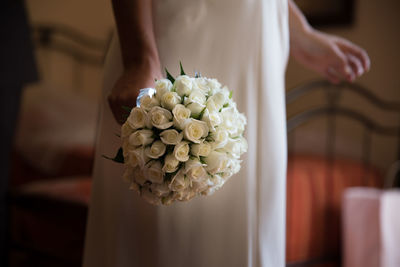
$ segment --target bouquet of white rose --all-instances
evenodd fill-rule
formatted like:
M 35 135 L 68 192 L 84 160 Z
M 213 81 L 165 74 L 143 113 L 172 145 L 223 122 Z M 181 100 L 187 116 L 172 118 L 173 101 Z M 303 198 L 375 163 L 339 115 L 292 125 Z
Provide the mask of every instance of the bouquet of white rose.
M 210 79 L 197 75 L 193 77 L 186 76 L 181 64 L 181 75 L 174 79 L 167 71 L 167 79 L 156 80 L 154 89 L 150 88 L 142 89 L 137 102 L 137 106 L 130 110 L 130 114 L 121 129 L 122 146 L 113 160 L 124 163 L 126 168 L 123 178 L 130 183 L 130 188 L 136 191 L 148 202 L 155 205 L 162 204 L 167 205 L 177 200 L 182 201 L 187 201 L 198 195 L 209 195 L 222 186 L 231 176 L 239 171 L 241 162 L 240 157 L 247 149 L 247 143 L 243 136 L 246 123 L 246 117 L 237 111 L 236 103 L 232 100 L 232 93 L 227 87 L 223 87 L 216 79 Z

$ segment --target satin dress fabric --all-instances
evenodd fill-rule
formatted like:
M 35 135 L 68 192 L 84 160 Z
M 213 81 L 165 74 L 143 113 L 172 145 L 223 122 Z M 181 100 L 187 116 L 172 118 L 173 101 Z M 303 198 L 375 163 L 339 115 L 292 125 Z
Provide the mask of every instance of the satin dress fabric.
M 287 0 L 162 0 L 154 2 L 153 16 L 155 35 L 162 67 L 166 67 L 174 75 L 179 74 L 179 61 L 181 61 L 187 73 L 193 76 L 196 70 L 206 77 L 216 78 L 233 92 L 233 98 L 237 102 L 239 111 L 245 113 L 248 123 L 245 135 L 249 143 L 248 152 L 244 155 L 241 171 L 230 179 L 221 189 L 211 196 L 196 198 L 188 202 L 180 202 L 167 206 L 152 206 L 128 189 L 129 185 L 121 179 L 124 166 L 104 159 L 100 155 L 113 155 L 121 144 L 116 134 L 120 132 L 120 127 L 114 119 L 105 99 L 123 69 L 117 36 L 113 41 L 106 60 L 102 104 L 99 125 L 93 183 L 84 254 L 84 267 L 229 267 L 277 267 L 285 265 L 285 232 L 286 166 L 287 160 L 284 79 L 289 47 Z

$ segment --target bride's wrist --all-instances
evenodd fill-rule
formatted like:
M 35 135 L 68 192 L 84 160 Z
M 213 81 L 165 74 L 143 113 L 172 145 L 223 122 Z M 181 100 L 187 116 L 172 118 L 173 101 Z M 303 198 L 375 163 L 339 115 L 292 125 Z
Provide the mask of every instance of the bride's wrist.
M 293 1 L 289 1 L 289 21 L 290 39 L 290 43 L 291 53 L 300 51 L 304 49 L 307 44 L 308 40 L 315 30 L 314 30 L 300 10 L 297 6 Z
M 135 57 L 137 58 L 125 59 L 124 60 L 124 72 L 127 73 L 138 72 L 154 76 L 153 78 L 161 78 L 161 72 L 160 63 L 158 59 L 158 56 L 157 58 L 153 57 Z
M 308 44 L 310 39 L 312 39 L 312 35 L 315 34 L 316 30 L 311 27 L 309 24 L 302 26 L 297 28 L 295 32 L 292 32 L 290 40 L 290 53 L 295 55 L 299 53 L 302 53 L 307 50 Z

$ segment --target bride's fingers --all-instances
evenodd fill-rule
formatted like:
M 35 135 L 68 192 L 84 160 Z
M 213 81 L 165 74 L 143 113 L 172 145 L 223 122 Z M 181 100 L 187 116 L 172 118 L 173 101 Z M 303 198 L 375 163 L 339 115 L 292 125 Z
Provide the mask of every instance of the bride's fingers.
M 355 79 L 355 74 L 354 74 L 352 69 L 349 64 L 349 62 L 347 56 L 343 53 L 339 47 L 335 46 L 333 49 L 334 57 L 332 58 L 332 62 L 329 67 L 328 70 L 330 73 L 335 72 L 334 75 L 340 79 L 342 80 L 346 80 L 350 82 Z
M 349 64 L 353 71 L 357 76 L 357 77 L 361 76 L 364 72 L 364 70 L 362 62 L 358 58 L 351 54 L 347 54 L 346 56 L 347 56 Z
M 341 40 L 338 44 L 343 51 L 347 54 L 351 54 L 355 56 L 361 63 L 365 71 L 368 71 L 370 67 L 370 59 L 366 51 L 365 50 L 350 42 L 345 40 Z

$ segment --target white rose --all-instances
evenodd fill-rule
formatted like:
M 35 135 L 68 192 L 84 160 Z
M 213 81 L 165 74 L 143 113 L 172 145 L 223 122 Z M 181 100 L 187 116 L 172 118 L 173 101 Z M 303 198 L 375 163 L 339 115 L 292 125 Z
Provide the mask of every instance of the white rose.
M 244 128 L 243 119 L 245 120 L 245 117 L 238 112 L 236 108 L 232 107 L 228 107 L 230 108 L 226 108 L 221 111 L 222 121 L 220 127 L 228 131 L 230 135 L 234 137 L 239 135 L 243 133 Z
M 163 171 L 162 170 L 162 166 L 160 161 L 152 161 L 148 163 L 145 168 L 145 173 L 147 177 L 147 179 L 154 183 L 160 184 L 163 183 L 164 175 Z
M 206 108 L 202 117 L 201 120 L 207 123 L 208 126 L 212 132 L 216 130 L 216 126 L 219 126 L 221 123 L 222 122 L 221 117 L 219 112 L 211 112 Z
M 229 136 L 229 134 L 226 130 L 222 129 L 218 129 L 217 131 L 211 134 L 211 136 L 214 140 L 213 145 L 213 149 L 221 148 L 225 146 L 227 144 Z
M 188 142 L 183 141 L 174 146 L 173 154 L 178 161 L 184 162 L 188 160 L 189 158 L 189 154 L 190 148 L 188 144 Z
M 179 191 L 183 190 L 189 186 L 189 181 L 185 176 L 183 172 L 184 171 L 178 171 L 178 173 L 174 176 L 169 185 L 170 190 L 175 191 Z
M 156 140 L 150 147 L 146 147 L 145 149 L 145 153 L 147 157 L 154 159 L 156 159 L 160 157 L 165 153 L 166 149 L 166 145 L 162 142 L 158 140 Z
M 195 117 L 199 116 L 201 112 L 202 112 L 205 107 L 206 106 L 196 102 L 192 102 L 186 106 L 191 112 L 191 114 Z
M 182 141 L 183 135 L 182 131 L 180 134 L 177 130 L 173 129 L 168 129 L 170 130 L 164 130 L 160 135 L 161 140 L 164 144 L 171 145 L 175 145 Z
M 165 197 L 163 197 L 161 198 L 163 206 L 164 205 L 169 205 L 173 203 L 175 199 L 174 198 L 173 194 L 170 194 Z M 169 188 L 168 189 L 169 191 Z
M 201 156 L 205 157 L 208 156 L 212 149 L 211 145 L 207 142 L 201 142 L 203 143 L 196 144 L 192 144 L 191 147 L 190 153 L 194 156 L 198 157 Z
M 241 137 L 240 140 L 241 147 L 241 151 L 240 154 L 242 154 L 248 151 L 248 145 L 247 140 L 243 137 Z
M 143 169 L 140 168 L 138 167 L 134 169 L 133 172 L 134 177 L 134 181 L 140 185 L 144 185 L 147 180 L 146 176 Z
M 126 163 L 133 168 L 138 166 L 141 167 L 146 163 L 147 159 L 147 158 L 144 153 L 144 149 L 142 146 L 129 151 L 127 157 L 128 159 Z
M 161 105 L 160 104 L 160 101 L 155 97 L 148 95 L 144 95 L 140 100 L 140 108 L 142 108 L 146 111 L 149 111 L 152 107 Z
M 207 79 L 207 83 L 210 90 L 210 94 L 213 95 L 221 90 L 221 84 L 217 81 L 219 80 L 213 79 Z
M 166 129 L 172 126 L 173 125 L 171 112 L 163 108 L 159 107 L 153 107 L 150 111 L 148 115 L 149 115 L 150 121 L 153 126 L 160 129 Z
M 199 90 L 203 92 L 203 93 L 207 95 L 208 94 L 210 90 L 209 83 L 207 79 L 202 77 L 198 77 L 200 78 L 195 78 L 193 81 L 193 89 L 195 90 Z
M 174 193 L 176 199 L 180 201 L 188 201 L 194 198 L 194 197 L 198 194 L 189 188 L 185 188 L 187 189 L 181 191 L 175 192 Z
M 131 144 L 130 144 L 128 139 L 124 139 L 122 145 L 123 154 L 125 161 L 128 161 L 128 155 L 129 151 L 131 151 L 137 148 L 137 146 L 135 146 Z
M 185 121 L 185 124 L 183 132 L 185 139 L 186 139 L 195 143 L 200 143 L 201 141 L 200 140 L 201 138 L 205 138 L 208 134 L 209 129 L 208 128 L 207 124 L 205 122 L 193 119 L 192 119 Z
M 213 187 L 216 189 L 218 189 L 222 187 L 225 181 L 224 180 L 220 175 L 213 175 L 212 179 L 211 177 L 211 182 L 213 183 Z
M 210 110 L 214 111 L 218 110 L 219 111 L 229 100 L 228 96 L 221 92 L 217 92 L 217 93 L 208 98 L 207 103 L 207 108 Z
M 216 191 L 221 188 L 224 183 L 224 181 L 220 176 L 216 175 L 215 174 L 211 180 L 212 184 L 211 186 L 210 186 L 205 190 L 200 193 L 203 195 L 211 195 Z
M 238 117 L 237 129 L 236 133 L 232 133 L 234 134 L 234 136 L 242 135 L 245 129 L 245 125 L 247 124 L 247 120 L 244 114 L 240 113 L 239 112 Z
M 240 158 L 240 157 L 243 153 L 247 152 L 248 146 L 246 139 L 242 137 L 237 137 L 239 138 L 231 139 L 231 137 L 223 149 L 225 151 L 232 155 L 232 157 L 236 158 L 236 159 Z
M 239 158 L 242 153 L 242 139 L 241 141 L 238 137 L 237 139 L 228 138 L 228 140 L 226 144 L 223 148 L 223 150 L 231 155 L 235 158 Z
M 171 191 L 170 190 L 168 184 L 164 183 L 160 184 L 157 184 L 153 183 L 150 187 L 153 193 L 154 194 L 159 197 L 165 197 L 169 195 Z M 164 204 L 165 200 L 162 200 L 163 204 Z
M 209 98 L 206 103 L 206 108 L 209 112 L 214 113 L 215 113 L 219 112 L 222 107 L 223 106 L 218 106 L 213 99 Z
M 162 97 L 166 92 L 169 92 L 172 88 L 173 85 L 172 84 L 170 80 L 166 79 L 159 79 L 161 80 L 157 80 L 155 84 L 156 96 L 156 97 L 160 102 Z
M 193 79 L 186 75 L 182 75 L 177 77 L 174 83 L 174 88 L 173 88 L 177 93 L 181 97 L 185 95 L 187 96 L 191 93 L 193 85 Z
M 144 128 L 146 126 L 147 122 L 147 114 L 144 108 L 138 107 L 136 107 L 132 109 L 130 114 L 127 120 L 127 123 L 134 129 Z
M 129 123 L 126 122 L 122 125 L 121 130 L 121 138 L 126 138 L 130 135 L 135 131 L 135 129 L 131 127 Z
M 242 161 L 238 159 L 232 158 L 231 157 L 228 161 L 228 167 L 227 165 L 228 171 L 224 174 L 223 178 L 227 179 L 228 178 L 234 174 L 235 174 L 240 171 L 241 167 L 241 165 L 240 165 Z
M 173 154 L 169 154 L 165 156 L 164 161 L 164 165 L 162 169 L 162 170 L 167 173 L 171 173 L 175 172 L 178 168 L 179 164 L 179 160 L 177 160 Z
M 194 116 L 198 116 L 203 110 L 205 108 L 206 98 L 205 94 L 201 91 L 197 89 L 195 90 L 193 90 L 187 98 L 186 97 L 184 103 L 187 108 L 191 110 L 191 112 Z
M 185 98 L 184 103 L 185 105 L 189 105 L 187 104 L 194 102 L 204 105 L 206 102 L 206 95 L 200 90 L 196 90 L 198 89 L 191 91 L 190 95 Z
M 181 104 L 177 104 L 173 109 L 172 112 L 173 116 L 174 126 L 179 129 L 183 129 L 184 123 L 187 119 L 189 119 L 191 114 L 191 110 L 186 108 L 185 106 Z
M 207 165 L 205 168 L 209 173 L 214 174 L 224 171 L 227 167 L 228 163 L 228 158 L 225 153 L 214 151 L 213 151 L 208 155 L 210 156 L 205 157 L 204 160 L 205 161 Z
M 129 187 L 129 189 L 138 193 L 140 193 L 140 185 L 134 182 L 132 182 Z
M 225 85 L 220 91 L 220 93 L 224 95 L 225 103 L 234 103 L 231 99 L 231 93 L 227 87 Z
M 185 164 L 185 174 L 190 178 L 195 181 L 200 181 L 208 175 L 201 162 L 197 159 L 189 159 Z
M 150 191 L 150 186 L 146 185 L 142 187 L 141 191 L 141 195 L 145 200 L 151 204 L 156 205 L 162 204 L 161 203 L 161 198 L 158 197 Z
M 129 136 L 129 143 L 135 146 L 140 146 L 140 145 L 144 146 L 149 144 L 153 142 L 154 139 L 153 136 L 154 135 L 152 130 L 145 129 L 141 129 L 136 131 Z
M 187 193 L 186 190 L 180 190 L 182 191 L 177 191 L 173 192 L 173 199 L 176 200 L 180 200 L 184 199 Z
M 172 110 L 177 104 L 181 103 L 181 97 L 175 92 L 167 92 L 162 96 L 161 101 L 161 103 L 162 107 L 167 108 L 165 109 Z
M 209 185 L 208 181 L 206 180 L 208 179 L 202 179 L 199 181 L 193 181 L 192 184 L 192 190 L 197 193 L 201 193 L 203 191 L 208 189 Z
M 211 186 L 209 187 L 205 190 L 201 192 L 201 195 L 208 196 L 209 196 L 215 193 L 215 191 L 216 191 L 221 187 L 217 187 Z

